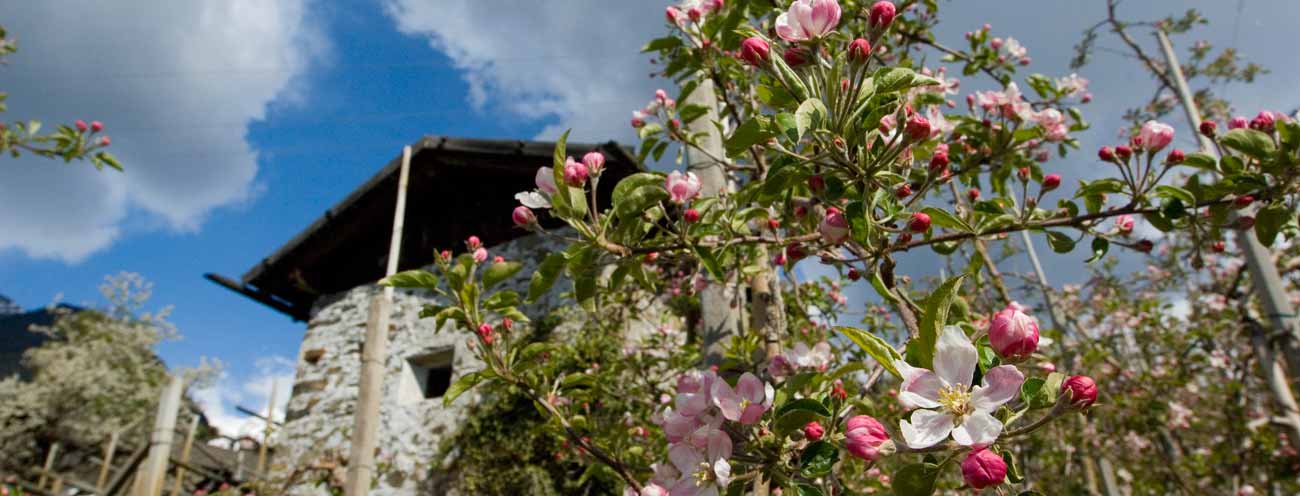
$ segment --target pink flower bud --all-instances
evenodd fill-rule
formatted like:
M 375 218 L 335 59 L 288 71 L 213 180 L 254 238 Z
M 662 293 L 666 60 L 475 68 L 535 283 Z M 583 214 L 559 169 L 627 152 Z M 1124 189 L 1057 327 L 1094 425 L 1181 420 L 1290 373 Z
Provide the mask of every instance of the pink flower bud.
M 1118 231 L 1122 234 L 1127 234 L 1131 233 L 1135 226 L 1135 219 L 1131 216 L 1126 214 L 1116 217 L 1115 221 L 1115 225 Z
M 484 248 L 481 247 L 476 249 L 473 253 L 473 258 L 476 263 L 482 263 L 487 260 L 488 256 L 488 251 Z
M 511 330 L 513 326 L 513 322 L 510 318 L 506 317 L 502 319 L 502 327 L 506 330 Z
M 839 209 L 834 207 L 827 208 L 826 216 L 825 216 L 819 226 L 819 231 L 825 244 L 837 245 L 842 243 L 847 240 L 849 233 L 849 225 L 847 219 Z
M 861 277 L 861 273 L 855 268 L 849 268 L 847 272 L 847 277 L 852 281 L 858 281 Z
M 998 485 L 1004 482 L 1007 470 L 1006 464 L 1002 457 L 988 449 L 980 449 L 969 453 L 960 465 L 964 480 L 968 485 L 977 490 Z
M 110 138 L 107 136 L 103 136 L 100 140 L 100 146 L 105 147 L 106 147 L 110 146 L 111 142 Z
M 1252 216 L 1242 216 L 1237 219 L 1236 225 L 1237 229 L 1243 230 L 1247 230 L 1252 228 L 1255 224 L 1255 218 Z
M 886 28 L 891 24 L 896 14 L 896 8 L 890 1 L 880 1 L 872 5 L 870 10 L 869 17 L 870 26 L 874 29 L 881 29 Z
M 1223 253 L 1226 249 L 1226 244 L 1222 241 L 1215 241 L 1211 246 L 1211 250 L 1216 253 Z
M 1026 359 L 1036 350 L 1040 337 L 1038 324 L 1035 319 L 1024 312 L 1023 307 L 1013 302 L 1004 309 L 996 313 L 990 321 L 988 331 L 991 346 L 998 356 L 1007 361 L 1018 361 Z
M 833 398 L 840 401 L 844 401 L 847 397 L 847 392 L 845 388 L 842 380 L 837 379 L 833 382 L 832 389 L 830 395 Z
M 1148 240 L 1144 239 L 1137 242 L 1135 246 L 1135 249 L 1143 253 L 1150 253 L 1154 247 L 1153 241 Z
M 803 427 L 803 431 L 805 438 L 811 441 L 817 441 L 821 439 L 824 434 L 824 428 L 816 421 L 811 421 Z
M 797 262 L 802 259 L 806 256 L 806 254 L 801 246 L 796 244 L 787 246 L 785 253 L 789 260 L 793 262 Z
M 994 50 L 998 50 L 1002 47 L 1004 42 L 1002 38 L 998 37 L 993 37 L 989 43 L 990 47 Z
M 603 154 L 598 151 L 591 151 L 584 155 L 583 162 L 589 174 L 593 176 L 598 176 L 603 170 L 606 160 Z
M 494 339 L 493 332 L 493 327 L 489 324 L 485 323 L 480 325 L 477 331 L 478 335 L 483 341 L 487 345 L 491 345 Z
M 1272 112 L 1266 111 L 1261 111 L 1249 124 L 1250 128 L 1256 130 L 1268 133 L 1275 131 L 1275 118 Z
M 1173 165 L 1181 164 L 1185 159 L 1185 155 L 1183 151 L 1179 149 L 1174 149 L 1166 156 L 1166 163 Z
M 967 195 L 970 201 L 973 202 L 977 201 L 980 197 L 981 194 L 979 190 L 975 188 L 971 188 L 967 193 Z
M 947 153 L 943 152 L 936 152 L 931 158 L 929 165 L 929 170 L 933 173 L 940 173 L 946 169 L 950 163 L 950 159 Z
M 1249 207 L 1256 199 L 1251 195 L 1242 195 L 1237 197 L 1233 201 L 1234 206 L 1239 209 Z
M 809 188 L 814 192 L 822 192 L 825 188 L 825 180 L 823 176 L 819 175 L 813 175 L 808 178 L 807 183 Z
M 784 252 L 780 252 L 774 256 L 773 261 L 773 265 L 780 266 L 785 266 L 788 261 L 788 257 Z
M 857 38 L 850 43 L 848 49 L 848 58 L 850 62 L 859 64 L 866 63 L 871 55 L 871 44 L 865 39 L 861 38 Z
M 1094 403 L 1098 394 L 1098 389 L 1093 379 L 1087 376 L 1079 375 L 1068 377 L 1062 384 L 1062 392 L 1067 392 L 1070 394 L 1069 401 L 1072 406 L 1079 409 L 1086 409 Z
M 906 122 L 905 130 L 909 138 L 914 141 L 921 141 L 926 139 L 930 136 L 931 130 L 931 125 L 926 119 L 918 114 L 913 114 Z
M 496 264 L 500 263 L 504 263 L 505 261 L 504 257 L 499 255 L 493 257 L 493 263 Z
M 566 162 L 563 173 L 566 184 L 573 187 L 582 187 L 585 183 L 588 177 L 588 169 L 584 164 L 575 160 L 570 156 Z
M 1245 128 L 1248 126 L 1248 122 L 1246 118 L 1242 116 L 1233 117 L 1229 122 L 1228 125 L 1229 130 L 1232 130 Z
M 651 252 L 644 255 L 643 260 L 643 264 L 654 264 L 657 260 L 659 255 L 658 252 Z
M 521 205 L 515 208 L 512 213 L 512 220 L 516 226 L 525 227 L 530 226 L 538 221 L 533 211 L 527 207 Z
M 903 184 L 895 189 L 895 194 L 897 198 L 902 199 L 907 197 L 912 194 L 912 190 L 909 184 Z
M 1120 145 L 1115 148 L 1115 155 L 1119 157 L 1120 159 L 1125 160 L 1132 156 L 1133 150 L 1128 146 L 1124 145 Z
M 1020 167 L 1017 171 L 1017 176 L 1022 182 L 1027 181 L 1030 177 L 1030 169 L 1027 167 Z
M 897 240 L 897 244 L 902 245 L 906 245 L 912 241 L 912 234 L 909 232 L 904 232 L 899 234 Z
M 679 24 L 679 20 L 681 16 L 681 11 L 677 7 L 673 6 L 667 6 L 665 13 L 666 20 L 670 23 L 675 25 Z
M 473 250 L 478 248 L 482 246 L 480 238 L 474 235 L 472 235 L 467 238 L 466 243 L 467 248 Z
M 758 67 L 764 66 L 770 59 L 770 45 L 764 39 L 757 37 L 750 37 L 743 41 L 741 45 L 741 58 L 751 65 Z
M 908 226 L 909 230 L 918 233 L 922 233 L 926 232 L 930 229 L 931 219 L 929 215 L 922 212 L 914 212 L 909 221 Z
M 800 218 L 806 217 L 807 211 L 807 207 L 802 205 L 798 205 L 794 210 L 795 217 Z
M 76 129 L 81 132 L 84 132 L 89 128 L 85 121 L 79 119 L 74 122 Z
M 665 103 L 668 99 L 666 91 L 662 89 L 657 89 L 655 92 L 655 99 L 661 103 Z
M 1058 174 L 1049 174 L 1043 177 L 1042 186 L 1043 191 L 1051 191 L 1055 189 L 1060 186 L 1061 180 L 1061 176 Z
M 1092 93 L 1088 92 L 1082 95 L 1081 100 L 1080 98 L 1081 103 L 1086 104 L 1090 103 L 1093 99 L 1094 98 Z
M 1098 152 L 1098 156 L 1102 161 L 1113 162 L 1116 158 L 1114 150 L 1108 146 L 1102 146 Z
M 630 122 L 631 128 L 638 129 L 645 126 L 645 122 L 642 118 L 633 117 Z
M 667 177 L 665 183 L 665 187 L 670 195 L 670 201 L 677 204 L 683 204 L 699 195 L 702 186 L 700 181 L 696 175 L 692 172 L 683 175 L 680 171 L 672 171 Z
M 1172 142 L 1174 135 L 1174 129 L 1169 125 L 1152 120 L 1149 120 L 1143 124 L 1139 133 L 1139 137 L 1142 145 L 1149 153 L 1154 153 L 1159 151 Z
M 1214 121 L 1208 120 L 1203 120 L 1199 125 L 1199 130 L 1202 135 L 1213 138 L 1215 136 L 1217 131 L 1217 125 Z
M 683 216 L 684 220 L 689 224 L 697 223 L 700 219 L 700 215 L 699 211 L 693 208 L 691 208 L 686 210 Z
M 865 415 L 859 415 L 850 418 L 846 423 L 845 430 L 845 446 L 851 455 L 867 461 L 874 461 L 885 455 L 892 454 L 894 448 L 888 434 L 881 423 L 873 417 Z
M 801 47 L 788 47 L 783 53 L 783 58 L 789 67 L 798 67 L 804 65 L 808 60 L 808 51 Z

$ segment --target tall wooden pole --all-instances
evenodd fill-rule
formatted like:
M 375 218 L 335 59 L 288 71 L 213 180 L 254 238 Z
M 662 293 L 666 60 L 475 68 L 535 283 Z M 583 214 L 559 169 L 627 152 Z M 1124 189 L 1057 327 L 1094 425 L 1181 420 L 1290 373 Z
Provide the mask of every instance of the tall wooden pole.
M 162 492 L 176 424 L 183 388 L 183 378 L 177 375 L 173 375 L 161 395 L 154 427 L 151 437 L 148 457 L 137 477 L 140 479 L 137 496 L 159 496 Z
M 261 442 L 259 448 L 257 466 L 257 470 L 259 474 L 265 474 L 266 462 L 269 440 L 273 427 L 273 422 L 274 410 L 279 391 L 279 385 L 277 380 L 273 379 L 271 390 L 266 410 L 265 425 Z
M 345 491 L 346 496 L 361 496 L 368 492 L 374 472 L 374 451 L 377 443 L 381 401 L 383 392 L 390 309 L 394 288 L 385 286 L 381 292 L 373 297 L 370 304 L 365 345 L 363 349 L 362 365 L 357 408 L 355 418 Z M 408 145 L 403 150 L 391 239 L 385 275 L 389 276 L 396 273 L 400 253 L 411 155 L 411 149 Z
M 728 190 L 725 164 L 718 162 L 714 157 L 725 157 L 721 133 L 713 123 L 718 120 L 717 99 L 713 82 L 707 75 L 701 74 L 696 79 L 701 82 L 687 97 L 682 105 L 700 105 L 706 109 L 706 113 L 686 125 L 686 132 L 692 136 L 698 136 L 696 143 L 706 153 L 687 147 L 688 172 L 693 172 L 701 181 L 701 197 L 718 196 Z M 705 363 L 709 365 L 721 364 L 726 341 L 730 337 L 738 334 L 740 318 L 739 305 L 733 307 L 737 296 L 734 290 L 723 281 L 715 281 L 700 292 L 702 333 L 703 342 L 706 353 Z
M 103 460 L 98 477 L 96 481 L 95 490 L 96 494 L 103 494 L 107 482 L 113 459 L 115 455 L 120 434 L 120 431 L 114 431 L 111 434 L 104 451 Z
M 1237 231 L 1237 244 L 1241 249 L 1263 307 L 1272 328 L 1282 345 L 1282 353 L 1292 374 L 1300 373 L 1300 336 L 1295 312 L 1282 286 L 1280 275 L 1267 247 L 1263 246 L 1251 229 Z M 1193 99 L 1178 61 L 1167 35 L 1162 30 L 1156 30 L 1156 36 L 1165 58 L 1166 63 L 1193 135 L 1197 137 L 1202 152 L 1218 157 L 1217 149 L 1209 139 L 1198 132 L 1201 115 Z
M 37 486 L 39 489 L 44 490 L 48 479 L 48 475 L 52 473 L 53 467 L 58 455 L 60 447 L 60 443 L 56 441 L 50 447 L 44 462 L 42 471 L 38 479 Z
M 184 464 L 188 464 L 190 460 L 191 452 L 200 417 L 197 414 L 192 417 L 182 449 L 179 461 Z M 185 474 L 184 468 L 178 465 L 175 470 L 171 496 L 180 496 L 183 486 Z

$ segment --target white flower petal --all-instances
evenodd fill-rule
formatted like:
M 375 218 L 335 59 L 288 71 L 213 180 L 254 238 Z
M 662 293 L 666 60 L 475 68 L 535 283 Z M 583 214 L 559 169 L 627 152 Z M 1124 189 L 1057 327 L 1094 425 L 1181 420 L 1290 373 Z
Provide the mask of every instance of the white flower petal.
M 907 410 L 919 408 L 936 408 L 940 406 L 938 402 L 940 389 L 942 385 L 940 378 L 933 372 L 925 369 L 917 369 L 913 368 L 910 376 L 906 376 L 899 389 L 898 399 Z
M 726 487 L 731 482 L 731 467 L 726 459 L 719 459 L 714 463 L 713 470 L 714 468 L 714 473 L 717 479 L 717 485 L 721 487 Z
M 1002 365 L 988 370 L 983 379 L 983 386 L 974 388 L 971 401 L 972 406 L 978 411 L 991 412 L 1017 396 L 1024 380 L 1023 374 L 1013 365 Z
M 929 410 L 916 410 L 911 417 L 911 422 L 900 420 L 900 430 L 907 445 L 915 449 L 930 447 L 946 439 L 953 428 L 953 418 L 950 414 Z
M 965 417 L 964 422 L 951 431 L 953 439 L 960 445 L 980 448 L 989 446 L 998 438 L 1004 425 L 993 416 L 983 411 L 978 411 Z
M 978 358 L 977 350 L 959 326 L 945 326 L 942 331 L 937 341 L 934 357 L 934 370 L 946 386 L 960 384 L 971 387 Z
M 515 198 L 523 205 L 533 209 L 541 209 L 550 208 L 551 206 L 548 198 L 541 194 L 535 191 L 526 191 L 515 194 Z
M 669 453 L 669 459 L 681 474 L 689 474 L 693 473 L 697 470 L 700 463 L 704 461 L 704 456 L 687 443 L 678 443 L 671 447 Z

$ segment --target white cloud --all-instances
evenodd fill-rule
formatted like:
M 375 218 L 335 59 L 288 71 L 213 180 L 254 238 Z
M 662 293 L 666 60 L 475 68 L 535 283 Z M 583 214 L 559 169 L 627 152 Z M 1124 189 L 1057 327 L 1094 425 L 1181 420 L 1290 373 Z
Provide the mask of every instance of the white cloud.
M 116 2 L 17 2 L 6 6 L 5 28 L 18 40 L 19 50 L 1 70 L 11 109 L 0 116 L 7 120 L 37 118 L 52 123 L 67 123 L 77 118 L 103 121 L 127 172 L 96 172 L 86 164 L 69 164 L 34 158 L 3 158 L 4 181 L 0 181 L 0 250 L 16 249 L 32 257 L 78 261 L 122 237 L 125 221 L 137 214 L 150 221 L 140 225 L 161 225 L 180 231 L 196 231 L 213 208 L 246 201 L 254 194 L 258 153 L 245 139 L 249 122 L 265 118 L 269 104 L 295 101 L 301 94 L 301 75 L 325 53 L 326 42 L 314 28 L 306 0 L 265 1 L 257 0 L 158 2 L 133 0 Z
M 254 373 L 237 379 L 232 377 L 228 371 L 222 371 L 219 378 L 209 387 L 193 391 L 191 395 L 207 417 L 210 424 L 225 436 L 236 437 L 247 435 L 260 438 L 265 426 L 264 421 L 237 411 L 236 406 L 252 409 L 264 415 L 273 387 L 279 387 L 272 419 L 283 422 L 295 373 L 295 365 L 292 360 L 283 356 L 276 355 L 257 359 Z M 228 441 L 218 441 L 218 445 L 225 445 Z
M 649 39 L 663 34 L 663 4 L 659 2 L 610 2 L 591 0 L 563 2 L 562 8 L 553 2 L 487 2 L 472 0 L 385 0 L 388 13 L 403 34 L 428 37 L 432 46 L 452 59 L 470 87 L 469 100 L 478 107 L 501 110 L 526 119 L 555 121 L 538 134 L 540 138 L 554 138 L 567 128 L 572 128 L 574 139 L 593 141 L 615 139 L 632 144 L 634 135 L 628 124 L 631 111 L 644 105 L 657 87 L 671 85 L 669 81 L 647 77 L 653 68 L 638 50 Z

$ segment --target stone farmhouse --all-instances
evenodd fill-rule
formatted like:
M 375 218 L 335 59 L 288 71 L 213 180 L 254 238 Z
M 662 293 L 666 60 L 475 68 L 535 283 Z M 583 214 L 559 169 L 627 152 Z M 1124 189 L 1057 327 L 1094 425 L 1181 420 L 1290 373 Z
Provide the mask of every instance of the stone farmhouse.
M 208 273 L 207 279 L 306 324 L 285 423 L 276 436 L 271 477 L 282 477 L 322 462 L 346 460 L 354 420 L 368 303 L 385 271 L 400 165 L 400 155 L 279 249 L 254 264 L 239 280 Z M 435 250 L 463 251 L 466 237 L 477 234 L 492 254 L 523 262 L 526 267 L 510 283 L 524 294 L 533 269 L 549 251 L 557 249 L 556 242 L 519 230 L 509 220 L 516 192 L 532 189 L 537 168 L 551 165 L 554 143 L 425 137 L 413 144 L 404 229 L 398 271 L 431 266 Z M 378 440 L 379 482 L 372 494 L 435 494 L 438 441 L 456 431 L 463 409 L 477 400 L 475 394 L 462 395 L 451 407 L 443 408 L 442 394 L 460 375 L 480 369 L 467 347 L 468 331 L 451 328 L 435 330 L 431 319 L 417 319 L 421 307 L 435 300 L 428 292 L 397 291 L 393 301 Z M 607 156 L 607 170 L 599 183 L 598 201 L 605 204 L 618 180 L 639 170 L 634 157 L 624 148 L 612 142 L 601 144 L 569 144 L 566 151 L 575 157 L 597 149 Z M 555 295 L 521 309 L 532 317 L 555 305 Z M 295 491 L 300 494 L 326 494 L 323 489 L 302 485 Z

